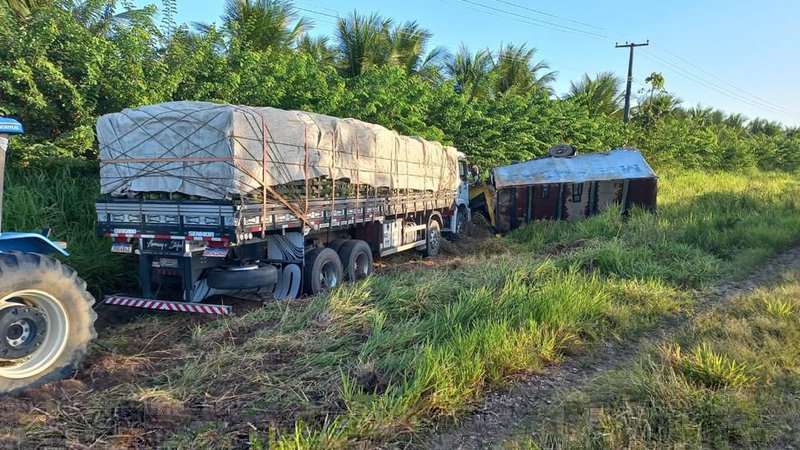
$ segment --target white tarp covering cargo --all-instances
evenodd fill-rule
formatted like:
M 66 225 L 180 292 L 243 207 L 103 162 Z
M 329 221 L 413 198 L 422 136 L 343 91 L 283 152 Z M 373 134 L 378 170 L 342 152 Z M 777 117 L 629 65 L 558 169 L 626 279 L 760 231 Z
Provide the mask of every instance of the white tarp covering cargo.
M 512 186 L 523 186 L 537 184 L 632 179 L 657 177 L 655 173 L 637 149 L 619 148 L 608 152 L 588 154 L 565 158 L 552 157 L 538 159 L 518 164 L 499 167 L 493 169 L 495 187 L 499 189 Z
M 97 125 L 101 165 L 101 193 L 117 196 L 140 192 L 165 192 L 221 199 L 261 192 L 263 184 L 275 186 L 321 177 L 384 188 L 429 191 L 455 190 L 458 182 L 456 149 L 419 138 L 402 136 L 383 127 L 352 119 L 344 119 L 318 114 L 265 107 L 253 107 L 182 101 L 140 107 L 102 116 Z

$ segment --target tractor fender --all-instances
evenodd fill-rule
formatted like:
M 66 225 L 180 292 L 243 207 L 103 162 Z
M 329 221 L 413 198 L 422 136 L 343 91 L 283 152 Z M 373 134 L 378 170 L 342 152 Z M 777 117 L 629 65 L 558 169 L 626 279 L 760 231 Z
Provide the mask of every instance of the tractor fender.
M 10 252 L 35 253 L 46 255 L 54 253 L 69 257 L 69 253 L 56 243 L 41 234 L 33 233 L 10 232 L 0 233 L 0 253 L 5 252 Z

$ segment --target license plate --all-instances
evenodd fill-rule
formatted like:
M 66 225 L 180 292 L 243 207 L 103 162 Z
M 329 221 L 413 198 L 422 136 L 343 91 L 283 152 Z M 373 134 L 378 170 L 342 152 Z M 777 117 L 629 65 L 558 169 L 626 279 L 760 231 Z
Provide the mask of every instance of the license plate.
M 111 252 L 116 253 L 125 253 L 127 254 L 132 253 L 133 249 L 133 245 L 129 243 L 112 243 Z
M 227 256 L 228 252 L 228 248 L 214 248 L 208 247 L 204 249 L 203 256 L 206 257 L 223 258 Z

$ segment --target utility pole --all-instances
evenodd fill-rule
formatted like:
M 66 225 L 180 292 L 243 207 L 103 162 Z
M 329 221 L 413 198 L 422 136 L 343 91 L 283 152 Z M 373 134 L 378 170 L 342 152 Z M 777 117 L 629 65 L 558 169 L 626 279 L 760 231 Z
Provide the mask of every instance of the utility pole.
M 634 49 L 636 47 L 645 46 L 649 46 L 649 39 L 645 43 L 625 43 L 624 45 L 616 44 L 614 48 L 623 48 L 628 47 L 630 51 L 629 57 L 627 81 L 624 109 L 624 123 L 629 123 L 630 104 L 630 100 L 633 77 L 632 72 Z

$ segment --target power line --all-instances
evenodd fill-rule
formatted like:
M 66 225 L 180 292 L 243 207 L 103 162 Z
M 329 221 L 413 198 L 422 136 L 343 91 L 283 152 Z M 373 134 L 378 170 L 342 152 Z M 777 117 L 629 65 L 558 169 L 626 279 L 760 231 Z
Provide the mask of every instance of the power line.
M 732 93 L 711 81 L 675 63 L 659 57 L 651 52 L 647 52 L 688 75 L 679 74 L 714 91 L 764 110 L 779 114 L 796 116 L 800 113 L 772 102 L 742 89 L 677 55 L 662 46 L 657 46 L 661 49 L 708 76 L 721 82 L 751 98 L 747 99 Z M 482 4 L 471 0 L 460 0 L 466 3 L 479 6 L 492 11 L 504 13 L 508 15 L 563 28 L 558 31 L 571 30 L 591 37 L 607 39 L 607 36 L 598 33 L 543 21 L 528 16 Z M 608 31 L 601 27 L 549 13 L 505 0 L 494 0 L 497 2 L 516 7 L 522 9 L 601 30 Z M 541 25 L 534 23 L 533 25 Z
M 785 111 L 794 114 L 800 114 L 799 112 L 789 109 L 765 99 L 762 98 L 745 90 L 740 88 L 733 84 L 713 74 L 694 64 L 664 47 L 657 44 L 653 45 L 657 47 L 681 61 L 718 81 L 719 81 L 744 94 L 757 100 Z
M 609 39 L 605 36 L 597 33 L 555 23 L 534 18 L 526 15 L 520 14 L 514 12 L 491 6 L 470 0 L 461 0 L 462 2 L 476 6 L 488 10 L 505 14 L 505 15 L 512 16 L 517 20 L 532 25 L 563 32 L 570 32 L 592 36 L 596 38 Z
M 646 59 L 669 70 L 674 70 L 674 73 L 680 76 L 730 98 L 757 108 L 762 110 L 789 117 L 800 117 L 800 115 L 793 113 L 787 113 L 770 106 L 758 103 L 733 93 L 701 77 L 690 71 L 652 53 L 645 51 L 650 56 L 641 55 Z
M 567 21 L 573 23 L 586 26 L 592 28 L 602 31 L 606 31 L 602 27 L 579 21 L 559 16 L 554 14 L 539 10 L 515 3 L 503 0 L 495 0 L 496 2 L 504 4 L 546 16 Z

